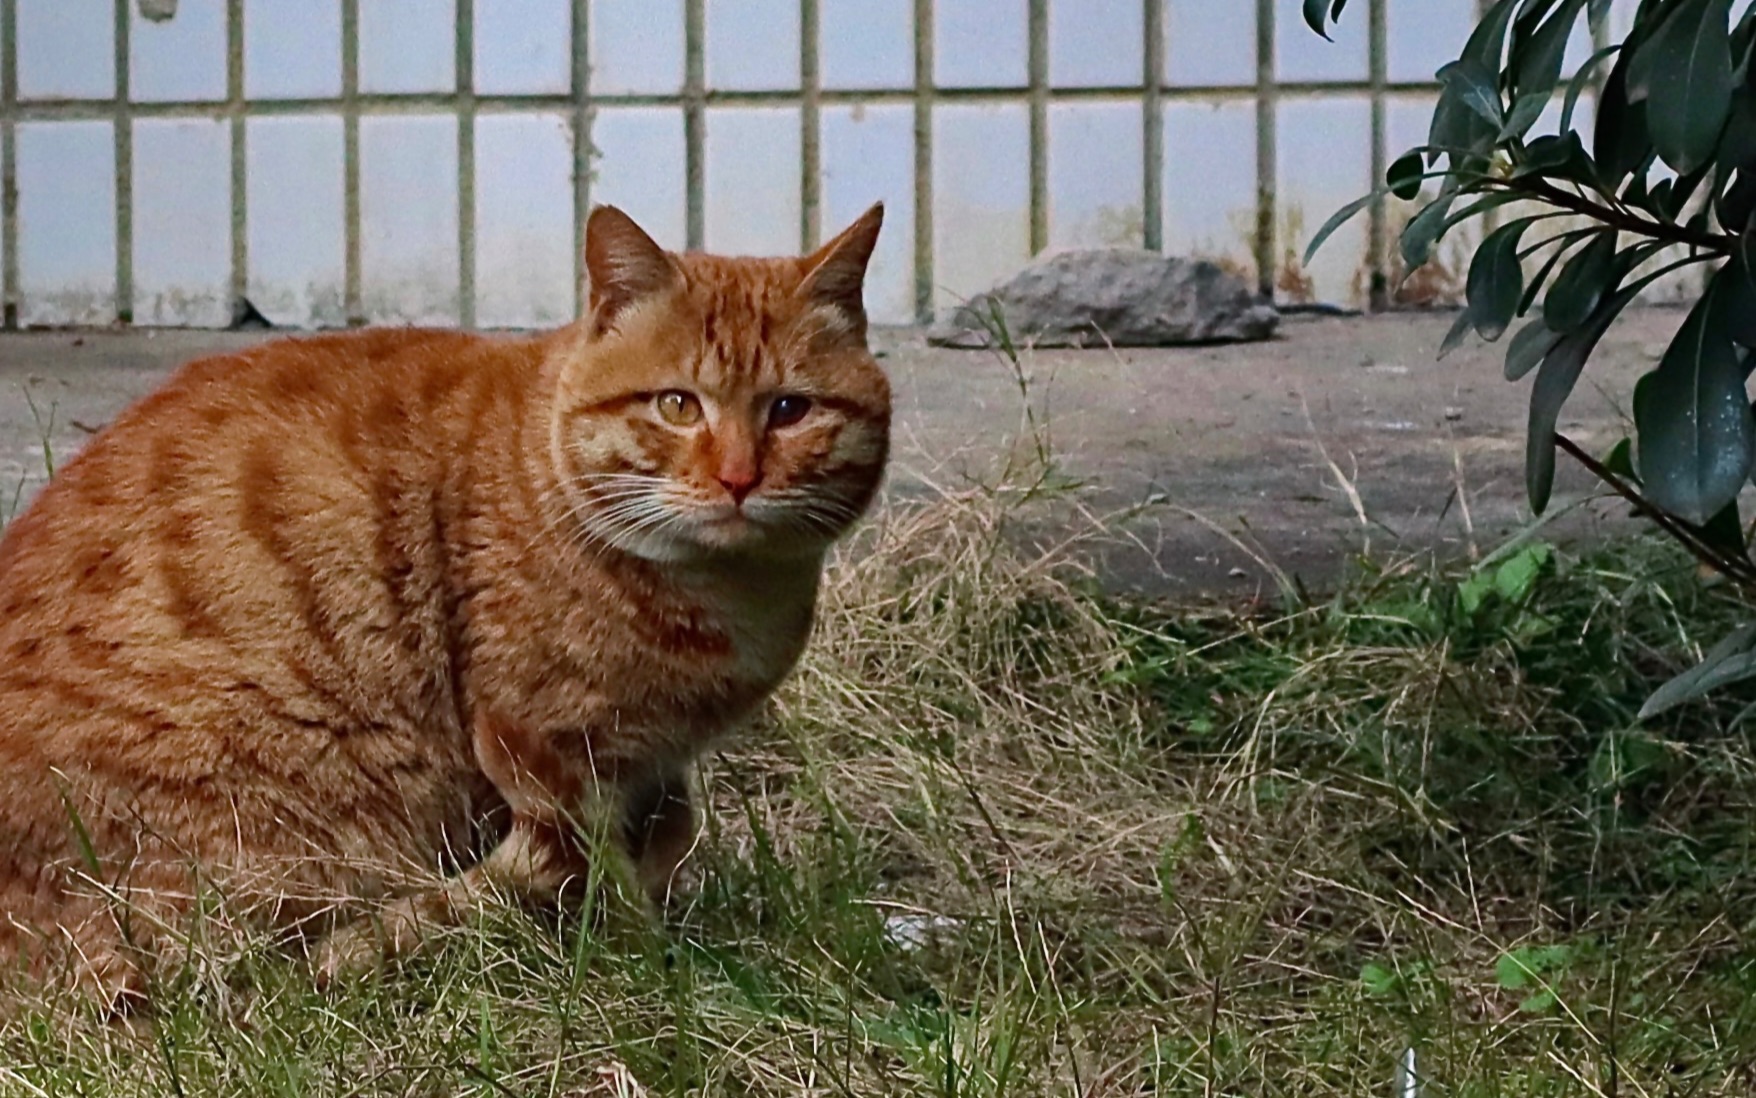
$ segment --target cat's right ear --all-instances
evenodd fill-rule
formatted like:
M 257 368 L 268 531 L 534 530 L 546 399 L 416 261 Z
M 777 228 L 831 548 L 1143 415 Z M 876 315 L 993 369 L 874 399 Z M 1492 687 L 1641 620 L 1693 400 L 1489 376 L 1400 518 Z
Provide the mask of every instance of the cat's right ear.
M 618 316 L 639 301 L 673 288 L 682 276 L 673 258 L 620 209 L 612 206 L 599 206 L 592 211 L 586 226 L 585 260 L 589 283 L 594 334 L 601 333 L 613 325 Z

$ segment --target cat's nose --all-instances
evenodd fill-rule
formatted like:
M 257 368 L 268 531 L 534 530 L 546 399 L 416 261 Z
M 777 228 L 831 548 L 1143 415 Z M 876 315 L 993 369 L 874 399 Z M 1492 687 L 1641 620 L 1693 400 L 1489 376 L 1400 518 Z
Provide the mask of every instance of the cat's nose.
M 755 487 L 760 479 L 760 472 L 750 467 L 750 469 L 726 469 L 719 472 L 716 478 L 732 497 L 740 505 Z

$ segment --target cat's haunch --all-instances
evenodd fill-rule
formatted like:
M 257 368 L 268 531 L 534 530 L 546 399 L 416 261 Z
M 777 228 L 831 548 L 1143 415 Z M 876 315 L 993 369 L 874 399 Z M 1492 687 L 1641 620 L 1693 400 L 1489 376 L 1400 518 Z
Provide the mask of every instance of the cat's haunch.
M 316 941 L 319 975 L 330 976 L 414 944 L 422 926 L 452 920 L 489 885 L 541 902 L 584 873 L 585 832 L 606 832 L 654 897 L 666 892 L 694 834 L 685 769 L 708 744 L 752 713 L 791 669 L 808 638 L 823 555 L 873 501 L 888 454 L 889 384 L 867 349 L 861 286 L 882 218 L 877 206 L 810 257 L 761 259 L 666 253 L 621 211 L 603 207 L 587 223 L 590 309 L 575 325 L 524 339 L 427 330 L 375 330 L 282 341 L 191 363 L 93 439 L 0 537 L 0 958 L 22 980 L 80 984 L 108 1004 L 140 996 L 200 908 Z

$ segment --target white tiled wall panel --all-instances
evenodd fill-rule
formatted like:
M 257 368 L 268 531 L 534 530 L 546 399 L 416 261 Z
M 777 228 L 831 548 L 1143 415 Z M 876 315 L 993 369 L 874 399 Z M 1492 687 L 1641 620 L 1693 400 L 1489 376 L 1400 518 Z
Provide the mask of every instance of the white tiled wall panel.
M 660 244 L 671 249 L 683 249 L 686 239 L 685 146 L 682 112 L 671 108 L 607 108 L 597 113 L 591 135 L 595 151 L 592 194 L 595 202 L 618 206 L 630 215 Z
M 252 118 L 247 127 L 249 295 L 255 305 L 276 323 L 320 327 L 344 324 L 345 238 L 343 127 L 339 117 Z
M 450 324 L 457 323 L 459 278 L 457 190 L 435 182 L 455 178 L 457 124 L 451 116 L 367 118 L 361 123 L 362 298 L 367 318 L 379 323 Z
M 476 125 L 476 263 L 477 323 L 484 326 L 553 326 L 572 318 L 574 303 L 572 159 L 571 129 L 566 117 L 550 114 L 479 116 Z
M 868 274 L 866 288 L 867 307 L 874 320 L 887 323 L 905 322 L 912 316 L 914 304 L 913 271 L 914 208 L 912 163 L 913 151 L 913 108 L 905 105 L 830 107 L 824 111 L 822 148 L 823 186 L 822 234 L 825 239 L 850 223 L 876 201 L 885 202 L 884 226 Z
M 727 108 L 709 108 L 706 119 L 705 176 L 706 248 L 723 253 L 770 255 L 797 253 L 800 246 L 800 133 L 799 110 L 789 107 Z
M 222 326 L 229 320 L 230 244 L 230 127 L 216 120 L 167 119 L 139 121 L 134 130 L 133 225 L 134 257 L 134 320 L 136 324 Z
M 20 317 L 25 324 L 102 324 L 115 320 L 115 206 L 113 130 L 104 122 L 26 123 L 17 129 L 19 212 Z
M 932 171 L 935 201 L 934 246 L 936 260 L 935 299 L 939 307 L 952 306 L 1016 271 L 1029 257 L 1028 115 L 1025 106 L 1014 104 L 946 106 L 935 111 L 936 148 Z
M 482 325 L 544 325 L 566 320 L 574 309 L 573 11 L 584 9 L 590 91 L 588 184 L 593 201 L 621 204 L 667 246 L 686 244 L 685 51 L 685 0 L 472 0 L 474 90 L 520 101 L 482 104 L 475 123 L 475 316 Z M 1029 0 L 933 0 L 931 76 L 943 90 L 924 120 L 910 97 L 916 70 L 915 0 L 818 0 L 820 231 L 828 235 L 882 197 L 889 214 L 870 280 L 873 316 L 894 323 L 915 316 L 915 161 L 918 124 L 931 133 L 932 300 L 940 308 L 986 288 L 1028 260 L 1030 240 Z M 253 301 L 277 321 L 306 326 L 346 322 L 341 0 L 244 0 L 244 93 L 272 111 L 246 121 L 246 286 Z M 227 319 L 231 281 L 231 124 L 226 117 L 226 3 L 185 0 L 172 20 L 150 23 L 127 5 L 131 98 L 147 108 L 133 121 L 133 312 L 136 322 L 209 325 Z M 18 0 L 18 77 L 25 108 L 63 113 L 18 123 L 20 303 L 29 323 L 103 322 L 115 312 L 115 125 L 71 116 L 115 95 L 115 0 Z M 803 235 L 800 3 L 796 0 L 703 0 L 701 198 L 706 247 L 729 252 L 792 252 Z M 1167 250 L 1214 256 L 1252 277 L 1257 173 L 1255 4 L 1246 0 L 1162 0 L 1165 65 L 1159 219 Z M 1142 0 L 1051 0 L 1047 6 L 1046 247 L 1139 246 L 1147 226 L 1144 114 L 1138 91 L 1146 58 Z M 360 123 L 362 305 L 371 320 L 449 324 L 460 316 L 458 120 L 431 102 L 366 111 Z M 1357 87 L 1289 94 L 1278 105 L 1276 276 L 1288 292 L 1356 303 L 1364 285 L 1365 220 L 1343 229 L 1306 271 L 1296 259 L 1304 238 L 1331 210 L 1369 188 L 1369 103 Z M 359 0 L 359 87 L 367 96 L 449 94 L 457 85 L 456 0 Z M 1302 0 L 1275 0 L 1278 77 L 1296 83 L 1363 82 L 1367 70 L 1365 5 L 1351 5 L 1330 43 L 1303 27 Z M 1475 0 L 1390 0 L 1387 69 L 1393 83 L 1421 83 L 1456 52 L 1472 23 Z M 1390 157 L 1423 140 L 1431 97 L 1397 92 L 1387 100 Z M 1625 31 L 1635 0 L 1614 0 L 1614 30 Z M 1574 65 L 1590 53 L 1583 26 L 1569 46 Z M 159 118 L 171 103 L 189 104 L 190 117 Z M 1409 207 L 1389 204 L 1392 234 Z
M 1049 247 L 1054 248 L 1122 246 L 1141 247 L 1143 236 L 1142 110 L 1138 103 L 1069 103 L 1052 105 L 1049 111 Z

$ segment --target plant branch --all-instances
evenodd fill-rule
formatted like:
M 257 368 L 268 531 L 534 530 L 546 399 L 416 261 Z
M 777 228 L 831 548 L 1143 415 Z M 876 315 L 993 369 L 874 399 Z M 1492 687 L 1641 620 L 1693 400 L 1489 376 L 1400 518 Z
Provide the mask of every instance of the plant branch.
M 1557 433 L 1555 439 L 1557 446 L 1568 454 L 1635 508 L 1637 512 L 1652 521 L 1699 560 L 1749 591 L 1756 592 L 1756 566 L 1748 559 L 1727 555 L 1706 541 L 1688 524 L 1653 503 L 1565 435 Z
M 1493 180 L 1500 189 L 1526 195 L 1562 209 L 1591 218 L 1606 225 L 1666 242 L 1700 248 L 1718 255 L 1729 256 L 1736 246 L 1737 238 L 1727 234 L 1690 229 L 1685 226 L 1638 216 L 1580 195 L 1572 194 L 1545 179 L 1521 178 Z

